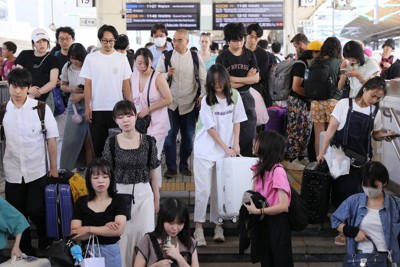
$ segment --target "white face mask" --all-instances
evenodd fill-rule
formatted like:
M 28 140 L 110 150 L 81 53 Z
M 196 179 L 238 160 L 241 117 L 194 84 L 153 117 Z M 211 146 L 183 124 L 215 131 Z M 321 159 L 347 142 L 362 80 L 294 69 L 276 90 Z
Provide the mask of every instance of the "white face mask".
M 163 47 L 165 45 L 166 41 L 167 38 L 165 37 L 158 37 L 154 39 L 154 43 L 156 46 L 157 47 Z
M 374 188 L 370 187 L 362 186 L 364 192 L 368 197 L 369 198 L 376 198 L 381 194 L 383 189 L 381 188 Z

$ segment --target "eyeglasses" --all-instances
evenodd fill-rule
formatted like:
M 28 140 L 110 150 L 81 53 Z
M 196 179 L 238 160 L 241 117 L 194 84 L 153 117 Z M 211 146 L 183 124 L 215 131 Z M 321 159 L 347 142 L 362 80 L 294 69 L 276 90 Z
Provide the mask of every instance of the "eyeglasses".
M 183 39 L 177 39 L 173 38 L 172 40 L 175 44 L 175 42 L 180 43 L 181 43 L 185 40 Z
M 62 42 L 66 41 L 70 41 L 73 39 L 70 37 L 65 37 L 67 38 L 60 37 L 59 36 L 58 41 Z
M 102 39 L 101 42 L 103 44 L 109 44 L 107 43 L 114 44 L 115 42 L 115 40 L 113 39 L 108 40 L 106 39 Z

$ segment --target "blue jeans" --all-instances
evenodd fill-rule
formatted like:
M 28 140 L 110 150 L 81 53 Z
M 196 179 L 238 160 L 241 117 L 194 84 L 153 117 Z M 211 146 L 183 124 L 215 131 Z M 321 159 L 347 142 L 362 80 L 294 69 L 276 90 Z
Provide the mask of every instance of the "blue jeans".
M 119 242 L 118 242 L 114 244 L 101 244 L 99 245 L 100 249 L 101 257 L 104 257 L 105 261 L 105 267 L 120 267 L 122 266 L 119 246 Z M 99 255 L 97 255 L 97 246 L 96 244 L 94 250 L 96 255 L 94 256 L 99 257 Z
M 188 169 L 188 160 L 192 152 L 193 148 L 193 142 L 195 127 L 195 110 L 180 116 L 178 108 L 174 111 L 168 108 L 168 113 L 171 126 L 165 141 L 164 146 L 165 155 L 166 159 L 166 163 L 168 170 L 177 171 L 176 154 L 176 140 L 179 129 L 181 133 L 180 155 L 179 168 L 181 170 Z

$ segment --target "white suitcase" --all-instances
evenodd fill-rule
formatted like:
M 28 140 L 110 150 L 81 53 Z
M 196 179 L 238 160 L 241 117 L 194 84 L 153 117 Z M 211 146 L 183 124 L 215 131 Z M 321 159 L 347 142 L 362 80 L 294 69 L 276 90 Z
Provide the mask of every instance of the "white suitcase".
M 251 190 L 253 182 L 253 173 L 250 168 L 252 165 L 256 164 L 258 158 L 246 157 L 230 157 L 217 161 L 216 166 L 216 177 L 218 196 L 218 212 L 220 217 L 218 220 L 221 224 L 224 219 L 229 219 L 236 224 L 238 217 L 240 208 L 242 204 L 242 198 L 244 191 Z
M 16 261 L 12 261 L 12 259 L 10 259 L 7 261 L 1 264 L 0 263 L 0 267 L 51 267 L 51 264 L 49 260 L 44 258 L 36 258 L 32 257 L 32 258 L 27 260 L 25 259 L 18 260 Z

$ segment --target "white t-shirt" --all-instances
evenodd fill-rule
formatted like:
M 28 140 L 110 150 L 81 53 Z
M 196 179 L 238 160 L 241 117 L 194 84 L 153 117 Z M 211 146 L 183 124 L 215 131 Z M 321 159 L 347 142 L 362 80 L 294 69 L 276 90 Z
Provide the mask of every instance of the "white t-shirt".
M 93 111 L 112 111 L 114 106 L 118 101 L 123 100 L 122 85 L 124 80 L 128 80 L 132 72 L 128 60 L 126 56 L 119 52 L 115 52 L 109 55 L 104 54 L 99 51 L 97 51 L 87 55 L 81 70 L 80 76 L 86 79 L 90 79 L 92 83 L 91 107 Z
M 367 207 L 368 212 L 367 213 L 361 222 L 359 228 L 365 232 L 365 234 L 371 238 L 376 246 L 379 252 L 384 252 L 388 251 L 386 241 L 384 235 L 382 223 L 379 214 L 379 210 L 375 209 L 371 209 Z M 367 242 L 362 242 L 358 243 L 358 250 L 362 250 L 363 253 L 373 253 L 373 244 L 369 241 Z
M 81 84 L 84 85 L 85 80 L 83 79 L 85 78 L 80 77 L 80 70 L 74 70 L 68 61 L 63 67 L 62 70 L 60 77 L 61 80 L 68 83 L 69 86 L 77 86 Z
M 357 64 L 355 64 L 353 68 L 357 70 L 363 78 L 365 80 L 370 79 L 373 74 L 377 72 L 380 73 L 380 68 L 377 62 L 369 57 L 365 56 L 365 64 L 361 66 Z M 350 91 L 350 98 L 355 98 L 359 91 L 362 86 L 362 85 L 359 80 L 355 77 L 349 77 L 351 90 Z
M 234 123 L 239 123 L 247 120 L 247 119 L 242 100 L 239 93 L 233 89 L 232 92 L 232 99 L 237 98 L 236 104 L 227 105 L 227 99 L 221 99 L 217 97 L 218 103 L 212 106 L 207 105 L 206 100 L 206 95 L 202 100 L 198 121 L 196 125 L 196 133 L 194 143 L 194 157 L 200 158 L 212 161 L 216 161 L 228 156 L 222 148 L 207 132 L 210 128 L 214 128 L 222 140 L 228 147 L 232 147 L 234 139 L 233 129 Z
M 341 130 L 344 126 L 346 122 L 348 110 L 349 108 L 349 101 L 347 98 L 339 101 L 336 105 L 331 115 L 332 116 L 338 120 L 339 124 L 339 126 L 337 130 Z M 351 100 L 353 101 L 353 111 L 356 111 L 365 114 L 369 116 L 371 112 L 370 106 L 369 106 L 362 108 L 357 104 L 355 100 Z M 373 131 L 378 131 L 382 129 L 382 126 L 381 113 L 379 109 L 374 120 L 374 124 Z M 373 113 L 376 107 L 377 106 L 372 106 L 372 111 Z

